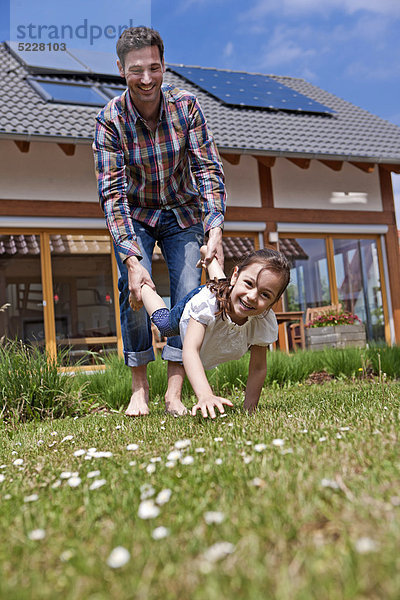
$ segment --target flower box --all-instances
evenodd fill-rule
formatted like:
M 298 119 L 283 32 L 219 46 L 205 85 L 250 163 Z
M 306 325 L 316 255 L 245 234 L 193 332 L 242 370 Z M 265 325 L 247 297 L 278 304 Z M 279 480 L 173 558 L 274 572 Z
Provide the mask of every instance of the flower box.
M 306 342 L 306 348 L 314 350 L 320 350 L 327 347 L 340 348 L 344 348 L 350 346 L 365 347 L 366 343 L 366 336 L 365 327 L 363 323 L 348 325 L 342 325 L 319 327 L 310 327 L 305 330 Z

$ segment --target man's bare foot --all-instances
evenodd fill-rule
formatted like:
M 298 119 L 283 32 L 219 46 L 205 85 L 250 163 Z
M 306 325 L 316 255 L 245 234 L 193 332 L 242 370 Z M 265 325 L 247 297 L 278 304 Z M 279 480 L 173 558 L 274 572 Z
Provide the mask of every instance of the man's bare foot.
M 130 402 L 125 412 L 125 415 L 130 416 L 143 416 L 149 414 L 148 399 L 147 395 L 146 395 L 144 390 L 140 390 L 133 393 L 131 397 Z
M 167 393 L 165 397 L 166 409 L 166 413 L 170 414 L 174 416 L 182 416 L 188 414 L 187 408 L 185 407 L 179 398 L 175 398 L 171 399 L 171 401 L 168 400 L 168 396 Z

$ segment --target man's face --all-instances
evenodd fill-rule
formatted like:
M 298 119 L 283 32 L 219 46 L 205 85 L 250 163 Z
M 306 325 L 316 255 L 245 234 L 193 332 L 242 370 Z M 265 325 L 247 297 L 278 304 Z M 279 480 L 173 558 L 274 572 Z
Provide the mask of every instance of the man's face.
M 121 76 L 125 78 L 129 89 L 131 98 L 139 112 L 143 109 L 147 111 L 152 108 L 157 109 L 160 101 L 160 90 L 163 80 L 163 74 L 165 70 L 164 61 L 161 61 L 158 46 L 147 46 L 138 50 L 132 50 L 126 55 L 124 68 L 118 59 L 117 63 Z

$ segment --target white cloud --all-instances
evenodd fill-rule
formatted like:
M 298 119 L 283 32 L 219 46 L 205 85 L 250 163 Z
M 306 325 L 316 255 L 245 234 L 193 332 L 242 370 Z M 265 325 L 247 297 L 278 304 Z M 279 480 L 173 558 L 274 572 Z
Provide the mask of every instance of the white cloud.
M 230 40 L 225 46 L 223 52 L 224 57 L 227 58 L 231 57 L 233 53 L 234 49 L 234 46 L 232 42 Z
M 400 3 L 396 0 L 309 0 L 281 0 L 279 3 L 274 0 L 259 0 L 252 8 L 243 14 L 246 19 L 257 20 L 271 13 L 279 14 L 281 16 L 303 16 L 307 14 L 327 16 L 330 12 L 341 11 L 350 14 L 360 11 L 386 15 L 393 17 L 400 14 Z

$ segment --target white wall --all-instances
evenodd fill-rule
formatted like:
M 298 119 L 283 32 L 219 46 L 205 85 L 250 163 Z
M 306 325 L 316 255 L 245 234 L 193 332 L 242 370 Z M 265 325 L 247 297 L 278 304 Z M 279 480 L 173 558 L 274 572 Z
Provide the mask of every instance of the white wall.
M 94 170 L 93 154 L 90 144 L 76 145 L 74 156 L 66 156 L 56 143 L 32 142 L 28 153 L 22 153 L 13 141 L 0 140 L 0 199 L 79 201 L 89 201 L 98 202 L 97 191 Z
M 377 166 L 372 174 L 368 174 L 347 163 L 343 163 L 341 171 L 336 172 L 316 160 L 312 160 L 308 169 L 301 169 L 286 159 L 282 158 L 277 160 L 272 170 L 272 179 L 274 199 L 274 207 L 279 208 L 297 208 L 322 210 L 335 209 L 339 210 L 382 211 L 382 206 Z M 332 203 L 331 198 L 333 192 L 357 192 L 363 194 L 366 202 L 361 203 L 348 201 L 344 203 Z
M 228 197 L 228 206 L 238 206 L 261 207 L 261 199 L 257 160 L 250 156 L 242 155 L 238 165 L 233 165 L 222 159 L 225 174 L 227 195 Z

